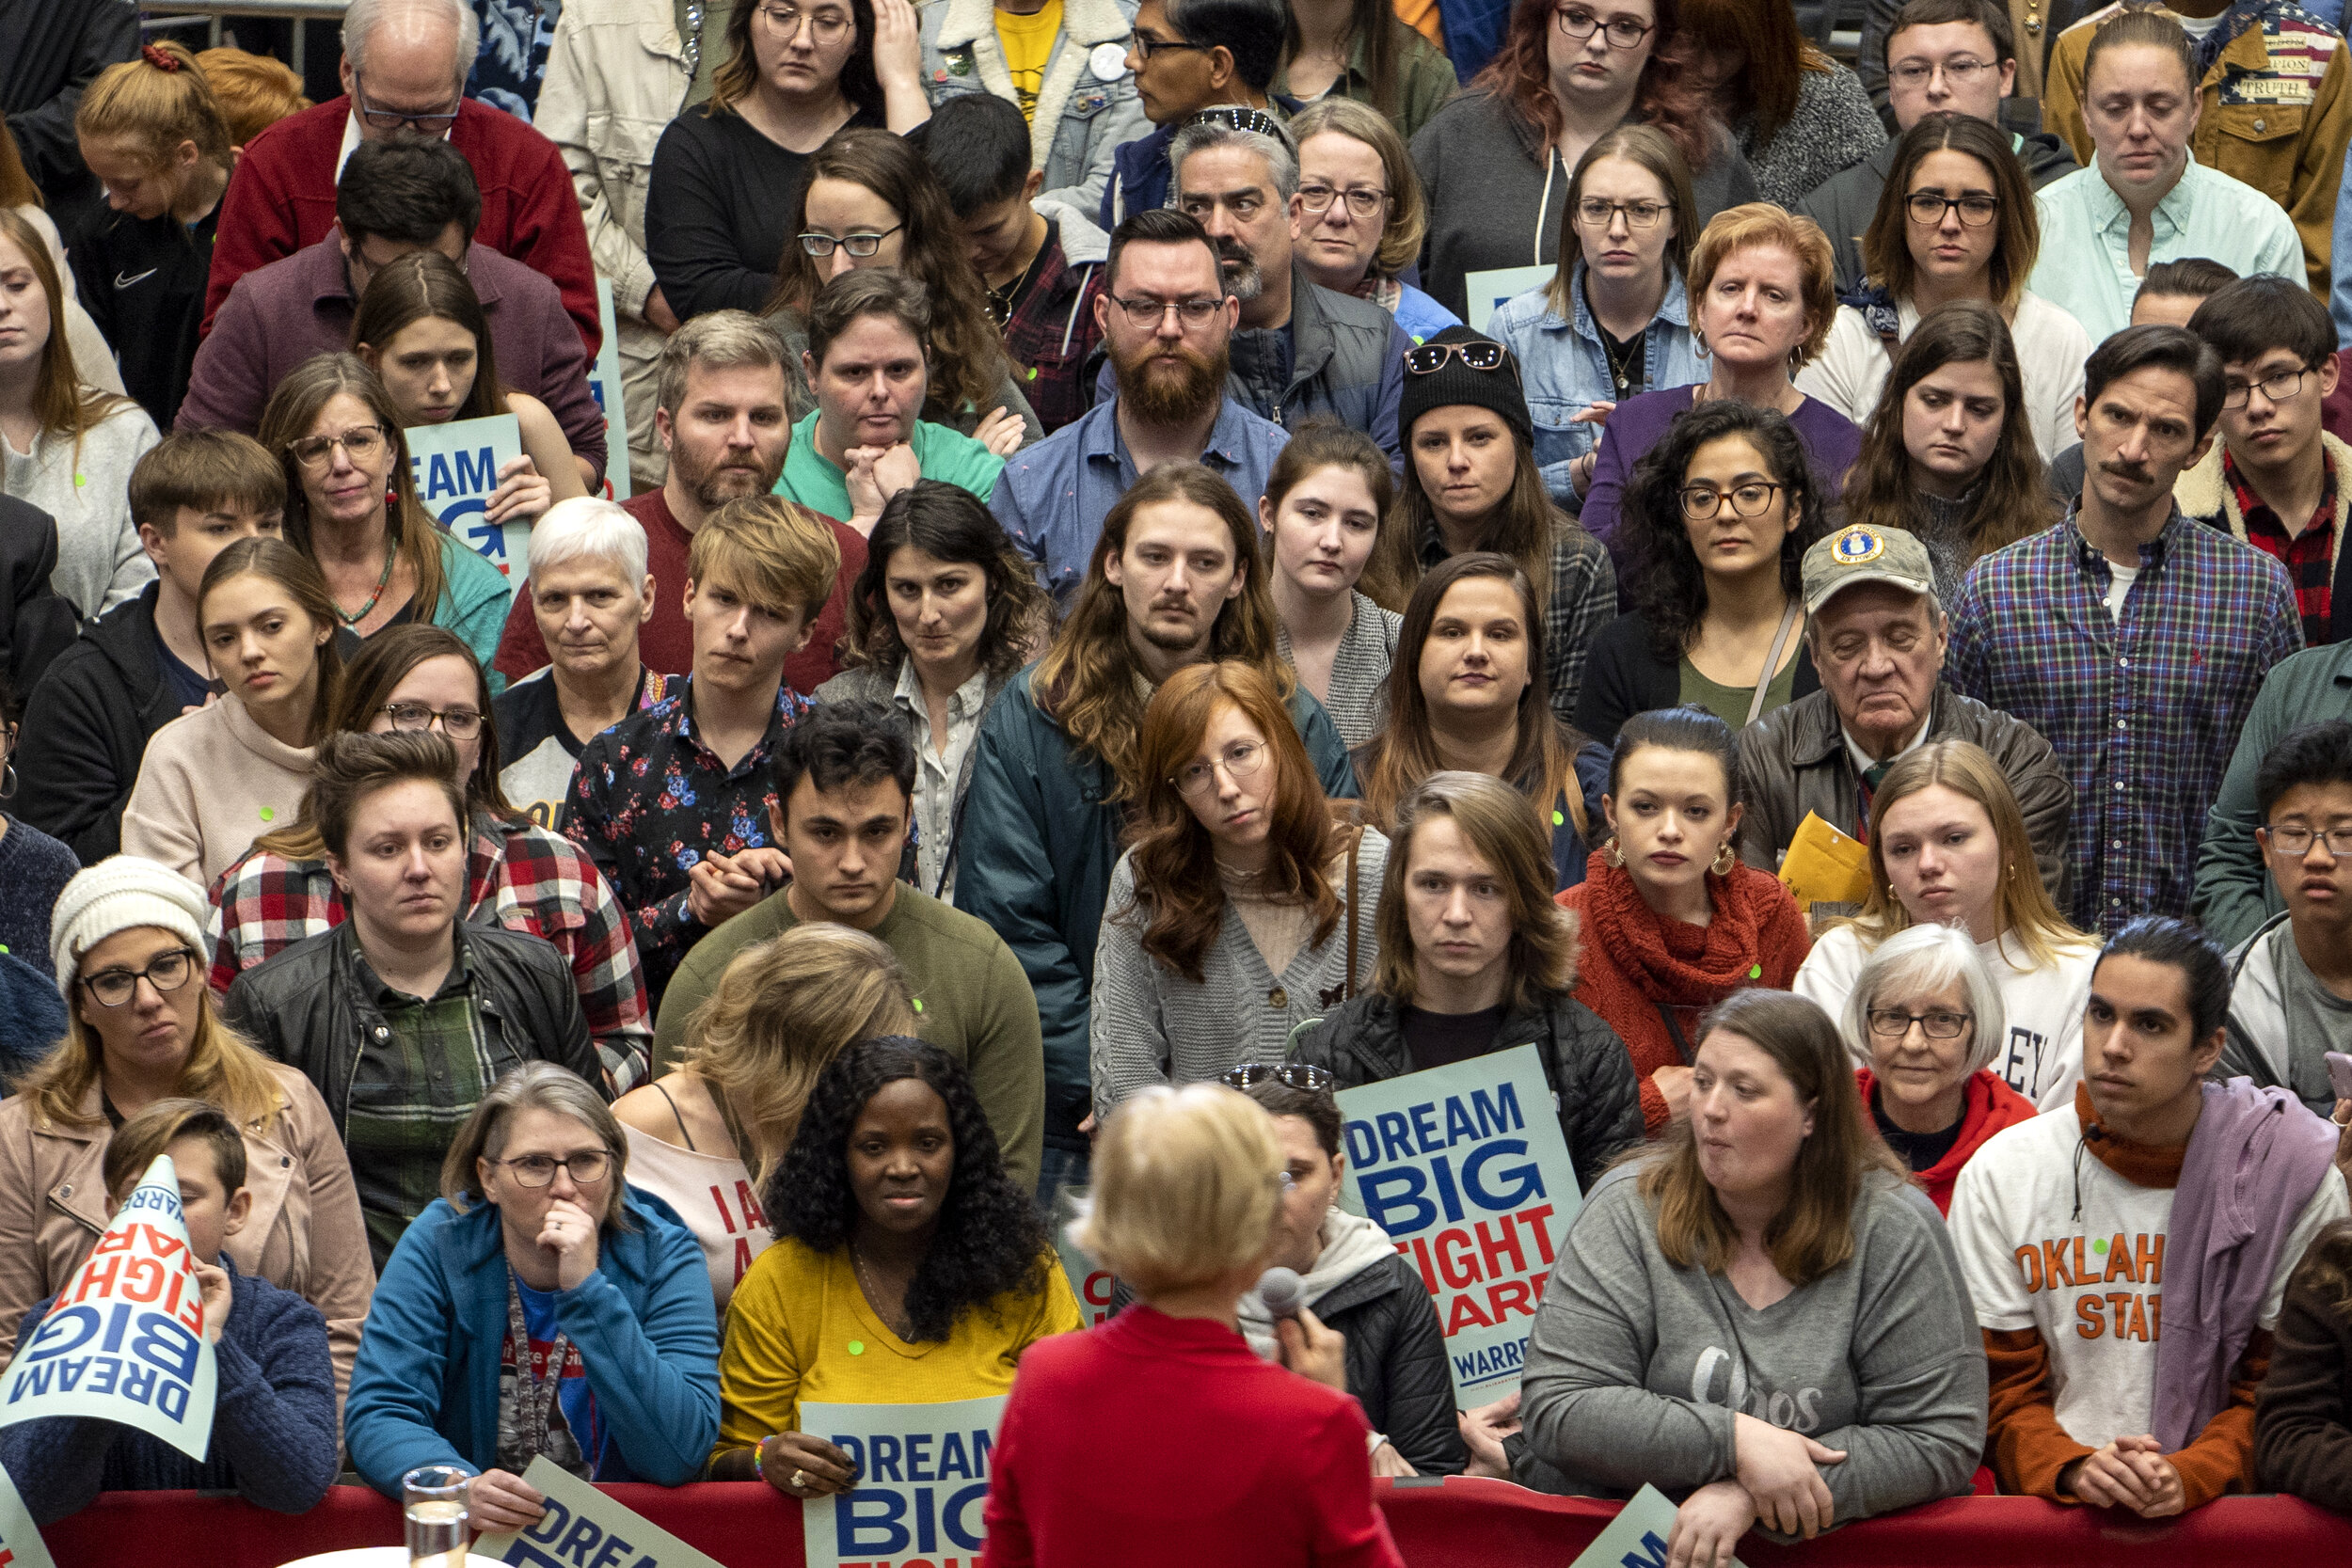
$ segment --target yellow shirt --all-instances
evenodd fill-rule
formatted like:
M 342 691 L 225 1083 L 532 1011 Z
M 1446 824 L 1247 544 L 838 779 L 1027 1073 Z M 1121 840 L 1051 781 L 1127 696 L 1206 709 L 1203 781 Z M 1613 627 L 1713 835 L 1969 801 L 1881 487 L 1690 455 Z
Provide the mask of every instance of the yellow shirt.
M 1064 0 L 1047 0 L 1041 8 L 1031 15 L 1017 15 L 999 8 L 994 10 L 995 24 L 1021 111 L 1033 121 L 1035 111 L 1053 45 L 1061 29 Z
M 1044 1291 L 1033 1297 L 1007 1293 L 986 1310 L 966 1310 L 946 1341 L 909 1344 L 884 1326 L 864 1297 L 846 1247 L 821 1257 L 797 1239 L 784 1237 L 762 1252 L 733 1291 L 721 1363 L 722 1425 L 714 1453 L 753 1446 L 770 1433 L 797 1430 L 800 1401 L 842 1403 L 928 1403 L 993 1397 L 1009 1393 L 1021 1353 L 1034 1340 L 1084 1326 L 1078 1305 L 1057 1261 L 1052 1261 Z

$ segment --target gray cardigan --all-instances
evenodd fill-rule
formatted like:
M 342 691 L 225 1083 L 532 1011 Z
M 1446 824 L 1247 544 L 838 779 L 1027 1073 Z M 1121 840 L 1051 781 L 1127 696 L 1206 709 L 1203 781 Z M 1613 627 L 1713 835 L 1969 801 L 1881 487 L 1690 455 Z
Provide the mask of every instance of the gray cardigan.
M 1090 1014 L 1090 1069 L 1094 1111 L 1098 1117 L 1148 1085 L 1211 1081 L 1239 1062 L 1284 1062 L 1293 1030 L 1322 1016 L 1350 995 L 1345 871 L 1334 875 L 1343 912 L 1327 940 L 1302 947 L 1279 976 L 1271 973 L 1241 919 L 1228 911 L 1201 961 L 1203 980 L 1196 984 L 1165 968 L 1139 946 L 1148 914 L 1136 904 L 1131 851 L 1114 868 L 1097 950 Z M 1357 854 L 1355 991 L 1368 989 L 1378 960 L 1375 918 L 1389 850 L 1388 839 L 1366 829 Z
M 1336 650 L 1324 705 L 1350 752 L 1371 740 L 1386 724 L 1389 676 L 1400 634 L 1402 616 L 1384 609 L 1359 591 L 1352 591 L 1351 621 Z M 1283 662 L 1295 668 L 1288 627 L 1278 623 L 1277 654 Z

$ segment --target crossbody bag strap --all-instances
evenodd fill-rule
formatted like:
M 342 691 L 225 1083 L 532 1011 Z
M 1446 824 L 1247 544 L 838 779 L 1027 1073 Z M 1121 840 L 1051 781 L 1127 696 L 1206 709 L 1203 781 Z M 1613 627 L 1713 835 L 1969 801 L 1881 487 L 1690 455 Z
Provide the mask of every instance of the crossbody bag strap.
M 1745 722 L 1753 725 L 1761 716 L 1769 689 L 1773 680 L 1789 640 L 1803 616 L 1802 602 L 1792 599 L 1785 611 L 1770 652 L 1759 673 Z
M 1351 842 L 1348 857 L 1347 880 L 1347 925 L 1345 997 L 1351 1001 L 1358 992 L 1359 867 L 1362 832 L 1359 827 Z

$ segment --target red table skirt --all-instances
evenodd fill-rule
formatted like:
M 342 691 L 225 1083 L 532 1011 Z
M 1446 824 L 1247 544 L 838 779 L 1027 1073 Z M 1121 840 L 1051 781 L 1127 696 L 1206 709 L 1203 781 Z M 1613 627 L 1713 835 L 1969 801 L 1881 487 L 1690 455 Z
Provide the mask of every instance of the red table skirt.
M 2154 1524 L 2021 1497 L 1963 1497 L 1847 1527 L 1812 1543 L 1783 1548 L 1749 1536 L 1739 1554 L 1751 1568 L 1801 1564 L 1833 1568 L 2312 1568 L 2352 1563 L 2352 1522 L 2290 1497 L 2226 1497 L 2185 1518 Z M 351 1546 L 398 1544 L 402 1531 L 395 1505 L 368 1489 L 339 1486 L 319 1508 L 298 1517 L 270 1513 L 234 1499 L 184 1493 L 112 1494 L 43 1533 L 59 1568 L 144 1568 L 166 1560 L 175 1568 L 272 1568 L 303 1556 Z M 1502 1482 L 1455 1479 L 1439 1485 L 1378 1483 L 1381 1502 L 1405 1560 L 1415 1568 L 1494 1568 L 1500 1564 L 1565 1564 L 1585 1547 L 1614 1512 L 1615 1504 L 1537 1496 Z M 705 1483 L 672 1489 L 637 1484 L 609 1486 L 608 1493 L 728 1568 L 803 1568 L 799 1507 L 758 1483 Z

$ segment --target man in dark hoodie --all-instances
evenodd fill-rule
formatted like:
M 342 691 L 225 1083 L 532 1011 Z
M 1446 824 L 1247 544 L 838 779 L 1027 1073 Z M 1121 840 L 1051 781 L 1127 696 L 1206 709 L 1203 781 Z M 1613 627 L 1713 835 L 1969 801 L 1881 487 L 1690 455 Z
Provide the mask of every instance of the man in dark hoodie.
M 1836 260 L 1836 284 L 1841 294 L 1859 287 L 1865 271 L 1859 240 L 1875 214 L 1885 182 L 1894 166 L 1900 135 L 1931 112 L 1958 112 L 1999 126 L 2005 102 L 2015 92 L 2019 67 L 2011 21 L 2005 9 L 1988 0 L 1907 0 L 1885 34 L 1883 58 L 1897 133 L 1875 155 L 1824 182 L 1796 209 L 1820 224 L 1832 242 Z M 2044 131 L 2010 131 L 2011 145 L 2036 190 L 2079 166 L 2063 139 Z
M 86 865 L 119 852 L 120 817 L 151 736 L 168 721 L 214 700 L 218 690 L 197 626 L 197 594 L 206 568 L 221 550 L 239 538 L 278 533 L 286 495 L 282 467 L 263 448 L 244 435 L 214 429 L 172 435 L 141 457 L 129 481 L 130 510 L 158 576 L 142 594 L 88 625 L 82 640 L 57 657 L 29 694 L 15 764 L 21 785 L 14 806 L 25 821 L 68 844 Z

